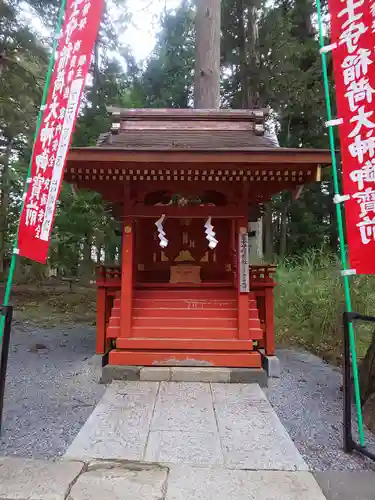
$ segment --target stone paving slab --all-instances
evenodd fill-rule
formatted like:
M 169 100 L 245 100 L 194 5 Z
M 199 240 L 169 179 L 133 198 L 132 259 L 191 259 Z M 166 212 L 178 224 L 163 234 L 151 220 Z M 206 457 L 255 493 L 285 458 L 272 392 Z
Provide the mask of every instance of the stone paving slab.
M 201 383 L 169 383 L 161 382 L 151 426 L 151 431 L 178 431 L 213 432 L 217 432 L 216 423 L 212 402 L 211 390 L 209 384 Z
M 154 469 L 148 469 L 130 470 L 120 464 L 116 466 L 113 463 L 111 467 L 107 468 L 103 465 L 88 471 L 81 475 L 73 486 L 67 500 L 156 500 L 163 500 L 167 484 L 168 470 L 157 467 Z
M 307 466 L 263 392 L 259 387 L 229 386 L 225 388 L 217 384 L 213 389 L 213 402 L 218 425 L 219 434 L 224 455 L 224 462 L 227 467 L 235 469 L 272 470 L 308 470 Z
M 0 458 L 0 500 L 64 500 L 69 492 L 70 488 L 83 469 L 84 464 L 79 462 L 50 462 L 38 460 L 15 458 L 10 457 L 8 458 Z
M 177 431 L 151 431 L 146 449 L 145 460 L 149 462 L 158 462 L 166 464 L 186 464 L 207 466 L 214 465 L 223 465 L 224 461 L 219 437 L 216 432 L 205 432 L 201 433 L 193 432 L 183 432 L 179 430 Z
M 107 390 L 99 403 L 65 454 L 65 458 L 71 459 L 88 460 L 94 458 L 142 460 L 146 445 L 155 404 L 158 387 L 158 383 L 138 382 L 114 382 Z
M 327 472 L 321 472 L 313 473 L 327 499 L 328 500 L 375 500 L 375 472 L 371 471 L 331 471 Z
M 186 403 L 193 403 L 197 405 L 205 405 L 211 401 L 211 389 L 210 384 L 206 383 L 192 382 L 161 382 L 158 393 L 158 402 L 168 405 L 169 404 L 173 404 L 179 401 L 182 401 Z
M 308 472 L 257 471 L 228 470 L 213 468 L 194 468 L 183 466 L 175 466 L 170 469 L 167 492 L 165 500 L 326 500 L 313 476 Z
M 258 384 L 220 384 L 214 383 L 216 384 L 211 384 L 213 403 L 237 403 L 241 402 L 243 403 L 248 402 L 253 403 L 260 401 L 268 401 L 268 400 L 264 392 Z

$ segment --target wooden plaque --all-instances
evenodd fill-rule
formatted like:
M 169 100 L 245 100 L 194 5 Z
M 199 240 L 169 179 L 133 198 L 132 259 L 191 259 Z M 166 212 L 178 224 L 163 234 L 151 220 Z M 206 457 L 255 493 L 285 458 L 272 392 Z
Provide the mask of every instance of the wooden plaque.
M 248 232 L 240 232 L 239 237 L 239 268 L 240 292 L 245 293 L 249 292 L 249 251 Z
M 199 284 L 201 283 L 200 270 L 201 270 L 200 266 L 192 265 L 185 265 L 181 265 L 171 266 L 170 271 L 170 283 L 173 284 L 184 283 Z

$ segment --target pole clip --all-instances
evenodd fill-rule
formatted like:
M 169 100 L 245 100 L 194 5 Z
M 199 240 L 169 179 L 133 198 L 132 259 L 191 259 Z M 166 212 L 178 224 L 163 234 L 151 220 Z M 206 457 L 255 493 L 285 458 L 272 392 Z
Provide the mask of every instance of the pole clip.
M 324 54 L 330 52 L 336 48 L 337 48 L 337 43 L 333 43 L 328 45 L 327 45 L 320 48 L 319 52 L 321 53 L 319 54 Z
M 336 204 L 342 203 L 349 200 L 350 199 L 350 195 L 349 194 L 343 195 L 337 194 L 333 197 L 333 201 L 335 205 Z
M 332 127 L 337 126 L 343 124 L 343 119 L 341 118 L 337 118 L 335 119 L 329 120 L 325 122 L 325 125 L 328 129 L 328 127 Z
M 15 255 L 19 255 L 20 251 L 19 252 L 19 248 L 13 248 L 13 254 Z
M 356 269 L 346 269 L 341 271 L 341 276 L 352 276 L 357 274 Z

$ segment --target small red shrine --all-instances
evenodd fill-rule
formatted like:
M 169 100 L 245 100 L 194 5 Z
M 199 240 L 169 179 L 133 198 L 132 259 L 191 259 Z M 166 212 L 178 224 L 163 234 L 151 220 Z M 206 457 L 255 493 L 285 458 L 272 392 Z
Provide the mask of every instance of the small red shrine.
M 261 347 L 269 355 L 274 355 L 274 266 L 249 265 L 248 224 L 259 217 L 261 205 L 281 190 L 291 190 L 308 183 L 320 180 L 321 167 L 330 163 L 330 151 L 279 148 L 273 138 L 265 130 L 266 110 L 138 109 L 134 110 L 110 108 L 113 121 L 111 131 L 100 138 L 97 147 L 73 148 L 68 157 L 65 180 L 78 186 L 99 192 L 113 206 L 113 212 L 122 222 L 121 267 L 103 266 L 99 268 L 97 280 L 97 354 L 108 354 L 108 363 L 115 365 L 172 365 L 178 363 L 233 367 L 261 367 Z

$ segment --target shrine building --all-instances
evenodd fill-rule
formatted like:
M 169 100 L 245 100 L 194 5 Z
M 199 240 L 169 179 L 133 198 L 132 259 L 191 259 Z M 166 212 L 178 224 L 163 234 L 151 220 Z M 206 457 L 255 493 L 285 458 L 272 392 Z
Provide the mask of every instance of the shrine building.
M 320 181 L 321 168 L 331 163 L 329 150 L 321 150 L 280 148 L 272 135 L 265 131 L 266 110 L 138 109 L 111 109 L 112 125 L 110 132 L 101 136 L 96 147 L 71 148 L 64 179 L 80 188 L 97 191 L 112 208 L 122 227 L 121 266 L 102 266 L 98 269 L 97 288 L 96 352 L 103 355 L 109 364 L 142 366 L 175 364 L 259 368 L 262 364 L 262 352 L 273 356 L 275 347 L 274 314 L 274 266 L 254 264 L 250 259 L 257 239 L 251 232 L 249 239 L 249 223 L 259 220 L 262 205 L 282 190 L 292 190 L 309 183 Z

